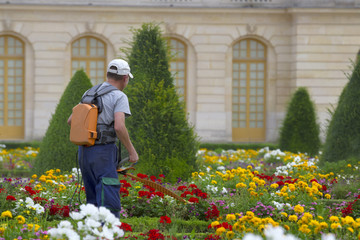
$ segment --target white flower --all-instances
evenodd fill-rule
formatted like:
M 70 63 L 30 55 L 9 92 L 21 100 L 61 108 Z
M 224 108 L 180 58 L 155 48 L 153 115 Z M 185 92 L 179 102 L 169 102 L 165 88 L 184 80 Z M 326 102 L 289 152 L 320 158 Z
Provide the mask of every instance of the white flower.
M 222 194 L 226 194 L 228 192 L 224 186 L 221 192 Z
M 263 238 L 254 234 L 250 233 L 248 233 L 244 236 L 243 240 L 263 240 Z
M 89 228 L 96 228 L 101 226 L 101 223 L 91 218 L 87 218 L 86 220 L 85 218 L 85 225 Z
M 61 221 L 58 225 L 59 228 L 72 228 L 72 225 L 69 221 L 65 220 L 63 221 Z
M 225 169 L 225 167 L 224 166 L 221 166 L 217 167 L 217 170 L 220 171 L 224 171 Z
M 98 220 L 99 218 L 98 212 L 99 212 L 97 207 L 95 205 L 91 204 L 87 204 L 85 205 L 81 205 L 80 207 L 81 213 L 88 217 L 95 219 L 93 220 Z
M 78 212 L 70 212 L 69 216 L 73 219 L 76 220 L 80 220 L 84 218 L 84 215 L 82 213 Z
M 75 240 L 80 240 L 80 236 L 72 229 L 62 228 L 53 228 L 49 230 L 48 229 L 48 233 L 51 237 L 52 238 L 59 239 L 63 239 L 65 235 L 68 239 Z
M 321 237 L 322 240 L 336 240 L 335 235 L 330 233 L 328 234 L 323 234 Z
M 29 207 L 27 208 L 32 207 L 34 206 L 34 202 L 31 198 L 27 197 L 26 196 L 25 204 L 26 202 L 26 207 Z
M 37 214 L 40 214 L 45 212 L 45 211 L 44 207 L 39 204 L 36 204 L 33 206 Z

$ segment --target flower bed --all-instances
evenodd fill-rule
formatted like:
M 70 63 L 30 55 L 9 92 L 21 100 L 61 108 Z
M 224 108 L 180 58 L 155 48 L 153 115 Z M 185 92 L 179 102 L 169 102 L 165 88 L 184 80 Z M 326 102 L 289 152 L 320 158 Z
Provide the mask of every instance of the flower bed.
M 75 169 L 70 173 L 64 173 L 59 169 L 52 169 L 40 176 L 33 175 L 29 178 L 2 178 L 0 189 L 0 239 L 116 239 L 122 237 L 133 239 L 264 239 L 273 237 L 275 239 L 360 239 L 360 186 L 358 172 L 359 164 L 343 166 L 339 173 L 325 173 L 317 167 L 318 158 L 310 158 L 304 154 L 297 154 L 264 148 L 259 150 L 229 150 L 220 152 L 208 151 L 202 148 L 198 153 L 198 160 L 202 167 L 186 182 L 181 180 L 176 184 L 162 183 L 163 176 L 147 176 L 139 173 L 138 176 L 160 184 L 188 201 L 187 205 L 176 200 L 149 186 L 144 185 L 128 177 L 119 176 L 122 186 L 120 192 L 122 199 L 121 224 L 106 209 L 84 204 L 85 197 L 83 188 L 79 183 L 79 172 Z M 3 150 L 3 160 L 11 152 Z M 24 149 L 25 154 L 30 149 Z

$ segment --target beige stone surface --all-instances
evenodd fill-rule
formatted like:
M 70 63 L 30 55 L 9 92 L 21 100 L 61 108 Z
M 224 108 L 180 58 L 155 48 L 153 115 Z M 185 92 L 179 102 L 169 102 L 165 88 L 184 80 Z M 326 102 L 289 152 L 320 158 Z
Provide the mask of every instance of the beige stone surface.
M 349 73 L 350 60 L 354 60 L 359 49 L 360 35 L 358 28 L 360 21 L 359 8 L 360 4 L 359 0 L 342 3 L 334 1 L 293 1 L 273 0 L 271 4 L 259 4 L 252 7 L 232 1 L 207 1 L 195 0 L 183 5 L 178 1 L 170 1 L 166 4 L 159 1 L 143 1 L 134 7 L 135 1 L 122 1 L 126 5 L 119 7 L 117 1 L 90 1 L 93 5 L 88 5 L 82 0 L 72 1 L 60 0 L 57 5 L 37 5 L 25 0 L 14 0 L 12 5 L 0 0 L 0 35 L 13 35 L 23 40 L 26 47 L 25 61 L 27 65 L 25 71 L 26 99 L 25 140 L 39 139 L 43 136 L 60 97 L 71 77 L 71 43 L 82 36 L 95 36 L 107 44 L 107 61 L 122 55 L 120 48 L 127 46 L 126 41 L 132 38 L 130 27 L 138 28 L 143 22 L 158 21 L 166 36 L 176 37 L 186 43 L 188 51 L 187 74 L 187 110 L 189 114 L 189 121 L 195 125 L 195 129 L 203 141 L 232 141 L 232 129 L 231 125 L 232 113 L 232 46 L 240 40 L 250 38 L 263 42 L 267 49 L 266 76 L 266 136 L 264 141 L 275 142 L 278 137 L 278 131 L 285 114 L 287 104 L 296 87 L 307 87 L 316 105 L 321 126 L 325 126 L 327 110 L 332 104 L 336 104 L 338 97 L 348 80 L 343 73 Z M 173 4 L 173 8 L 166 5 Z

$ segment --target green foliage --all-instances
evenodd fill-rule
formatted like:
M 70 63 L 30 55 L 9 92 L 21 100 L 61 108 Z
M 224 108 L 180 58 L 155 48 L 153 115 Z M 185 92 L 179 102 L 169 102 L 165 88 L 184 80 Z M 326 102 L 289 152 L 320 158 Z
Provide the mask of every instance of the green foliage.
M 277 144 L 271 143 L 200 143 L 200 148 L 205 148 L 208 150 L 215 150 L 216 152 L 224 150 L 230 150 L 245 149 L 249 149 L 258 150 L 265 147 L 269 147 L 270 150 L 274 150 L 279 148 Z
M 0 144 L 4 144 L 6 149 L 13 149 L 29 147 L 35 148 L 39 148 L 41 143 L 41 141 L 22 142 L 14 142 L 0 141 Z
M 179 233 L 182 232 L 189 233 L 193 231 L 194 228 L 196 233 L 203 232 L 207 232 L 208 230 L 208 226 L 211 222 L 207 221 L 203 221 L 195 219 L 189 220 L 184 220 L 176 218 L 171 218 L 172 223 L 169 224 L 171 228 L 172 225 L 176 226 Z M 136 218 L 123 218 L 121 221 L 128 224 L 132 227 L 133 232 L 145 232 L 146 230 L 153 229 L 160 229 L 162 228 L 162 224 L 160 222 L 160 218 L 140 217 Z
M 359 99 L 360 93 L 360 61 L 358 61 L 350 78 L 350 80 L 344 88 L 341 94 L 336 108 L 334 112 L 327 131 L 327 135 L 321 159 L 321 164 L 328 162 L 334 162 L 346 159 L 352 157 L 360 157 L 360 103 Z
M 187 122 L 184 103 L 180 101 L 175 89 L 169 68 L 168 57 L 168 51 L 166 40 L 162 37 L 160 29 L 157 25 L 150 23 L 144 23 L 140 29 L 133 29 L 133 40 L 130 44 L 132 48 L 125 50 L 134 78 L 129 83 L 125 91 L 129 99 L 131 110 L 133 114 L 127 121 L 127 126 L 134 145 L 139 155 L 140 160 L 136 168 L 142 173 L 157 176 L 164 173 L 166 181 L 174 182 L 181 178 L 186 179 L 195 168 L 196 154 L 198 147 L 198 142 L 192 126 Z
M 34 170 L 36 173 L 41 174 L 50 169 L 58 168 L 64 171 L 68 171 L 77 166 L 76 160 L 77 146 L 70 142 L 69 138 L 70 130 L 70 126 L 68 126 L 67 121 L 72 112 L 72 108 L 79 103 L 84 92 L 92 86 L 91 82 L 83 70 L 80 70 L 75 73 L 65 90 L 56 108 L 55 112 L 52 116 L 48 128 L 40 146 L 40 151 L 38 156 L 35 161 Z
M 310 97 L 306 88 L 300 86 L 294 94 L 289 105 L 287 110 L 287 114 L 283 122 L 282 127 L 280 131 L 280 138 L 279 145 L 281 150 L 286 151 L 294 152 L 295 153 L 300 152 L 307 153 L 311 156 L 317 155 L 319 151 L 320 145 L 319 131 L 319 127 L 316 121 L 316 115 L 313 102 L 311 101 Z

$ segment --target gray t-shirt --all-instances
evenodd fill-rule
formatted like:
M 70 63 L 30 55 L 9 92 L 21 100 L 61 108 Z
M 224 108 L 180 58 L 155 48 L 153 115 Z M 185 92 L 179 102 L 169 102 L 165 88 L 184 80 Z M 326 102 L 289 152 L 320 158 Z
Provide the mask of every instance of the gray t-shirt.
M 129 104 L 127 96 L 121 91 L 114 90 L 106 94 L 101 96 L 103 105 L 103 109 L 102 111 L 98 116 L 98 124 L 104 124 L 108 125 L 114 122 L 114 113 L 119 112 L 123 112 L 125 113 L 125 117 L 127 117 L 131 115 Z M 108 85 L 110 85 L 110 83 L 106 82 L 104 82 L 102 86 L 99 89 L 99 90 L 104 87 Z

